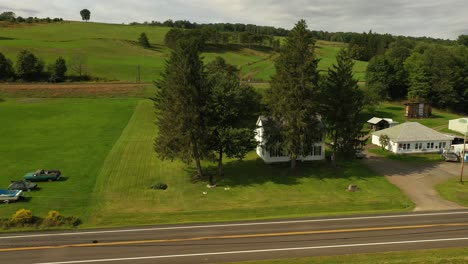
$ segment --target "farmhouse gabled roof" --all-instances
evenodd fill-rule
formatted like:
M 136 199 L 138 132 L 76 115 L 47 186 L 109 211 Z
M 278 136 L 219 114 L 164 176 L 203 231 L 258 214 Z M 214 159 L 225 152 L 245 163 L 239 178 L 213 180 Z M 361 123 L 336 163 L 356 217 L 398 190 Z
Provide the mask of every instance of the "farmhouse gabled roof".
M 385 129 L 372 133 L 372 134 L 377 136 L 386 135 L 390 138 L 391 141 L 396 142 L 426 141 L 435 141 L 439 140 L 442 141 L 447 140 L 451 140 L 450 136 L 445 135 L 423 125 L 417 122 L 408 122 L 389 128 Z

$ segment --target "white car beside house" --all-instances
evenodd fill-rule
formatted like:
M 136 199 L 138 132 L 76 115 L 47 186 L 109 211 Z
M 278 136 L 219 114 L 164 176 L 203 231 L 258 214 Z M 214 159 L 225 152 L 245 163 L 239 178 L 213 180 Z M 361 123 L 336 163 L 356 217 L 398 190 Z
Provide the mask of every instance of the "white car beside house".
M 392 127 L 378 131 L 372 133 L 372 143 L 381 147 L 380 138 L 383 134 L 389 136 L 389 143 L 385 148 L 388 150 L 397 154 L 422 153 L 436 153 L 440 152 L 444 149 L 448 149 L 450 148 L 453 137 L 446 135 L 427 127 L 417 122 L 405 122 L 405 123 Z

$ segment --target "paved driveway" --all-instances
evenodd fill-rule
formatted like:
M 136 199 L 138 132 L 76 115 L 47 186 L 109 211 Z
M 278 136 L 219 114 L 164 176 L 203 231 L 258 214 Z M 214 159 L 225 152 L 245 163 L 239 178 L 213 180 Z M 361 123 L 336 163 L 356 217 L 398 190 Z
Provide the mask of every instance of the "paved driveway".
M 417 164 L 392 160 L 366 152 L 368 158 L 363 160 L 370 168 L 381 174 L 386 176 L 389 181 L 397 186 L 416 204 L 415 211 L 451 210 L 458 209 L 466 209 L 466 208 L 453 202 L 444 199 L 440 197 L 435 189 L 435 185 L 444 181 L 450 178 L 458 178 L 460 174 L 460 163 L 445 162 L 433 163 L 423 163 Z M 464 179 L 468 180 L 468 167 L 467 165 L 464 174 Z

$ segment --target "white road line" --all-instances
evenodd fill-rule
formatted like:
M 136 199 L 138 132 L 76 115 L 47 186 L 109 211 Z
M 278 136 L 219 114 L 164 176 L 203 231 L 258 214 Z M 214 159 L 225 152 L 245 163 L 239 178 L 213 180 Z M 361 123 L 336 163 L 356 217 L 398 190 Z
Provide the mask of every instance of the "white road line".
M 197 253 L 187 254 L 167 255 L 153 256 L 137 257 L 119 258 L 105 259 L 83 260 L 56 262 L 35 263 L 38 264 L 65 264 L 82 263 L 105 262 L 125 261 L 134 260 L 160 259 L 169 258 L 189 257 L 218 255 L 241 254 L 254 253 L 286 251 L 307 250 L 319 249 L 336 248 L 352 247 L 371 246 L 388 245 L 403 244 L 426 243 L 434 242 L 455 241 L 468 240 L 468 237 L 463 237 L 461 238 L 435 239 L 423 240 L 401 241 L 382 242 L 370 243 L 350 244 L 319 246 L 304 247 L 288 248 L 264 249 L 255 250 L 235 251 L 217 252 Z
M 0 239 L 28 238 L 39 237 L 65 236 L 99 234 L 116 233 L 139 232 L 149 231 L 168 230 L 195 229 L 226 227 L 248 226 L 265 225 L 286 224 L 309 223 L 318 222 L 341 221 L 355 220 L 376 219 L 397 218 L 412 217 L 435 216 L 445 215 L 468 214 L 468 209 L 467 211 L 432 213 L 413 214 L 397 215 L 370 216 L 362 217 L 333 218 L 325 219 L 294 220 L 288 221 L 259 222 L 242 223 L 222 224 L 204 225 L 182 226 L 163 227 L 145 228 L 126 229 L 114 230 L 87 231 L 79 232 L 54 233 L 21 235 L 5 236 L 0 236 Z

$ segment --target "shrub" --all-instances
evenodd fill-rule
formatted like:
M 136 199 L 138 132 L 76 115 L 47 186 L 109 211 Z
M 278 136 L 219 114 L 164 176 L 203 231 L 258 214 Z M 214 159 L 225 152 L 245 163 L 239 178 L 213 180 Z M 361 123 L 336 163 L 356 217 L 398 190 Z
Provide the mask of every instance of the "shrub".
M 10 221 L 12 225 L 22 225 L 33 224 L 34 220 L 33 215 L 31 210 L 24 209 L 20 209 L 13 215 Z
M 150 188 L 155 189 L 166 190 L 168 187 L 168 185 L 164 183 L 157 183 L 155 184 Z
M 78 218 L 74 216 L 68 216 L 70 217 L 65 217 L 64 220 L 65 224 L 69 225 L 67 226 L 75 227 L 81 224 L 81 220 Z
M 53 210 L 48 212 L 47 216 L 43 221 L 43 225 L 50 227 L 63 225 L 64 223 L 64 217 L 57 211 Z

